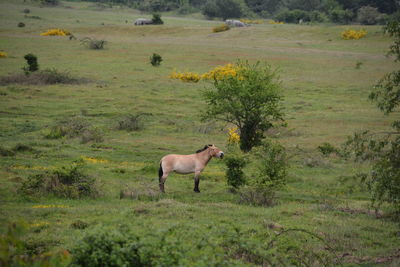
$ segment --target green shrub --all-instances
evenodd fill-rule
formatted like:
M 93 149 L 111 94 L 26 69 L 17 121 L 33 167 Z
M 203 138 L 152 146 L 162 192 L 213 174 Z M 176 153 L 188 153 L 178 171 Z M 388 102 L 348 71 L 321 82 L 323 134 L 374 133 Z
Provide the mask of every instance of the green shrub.
M 37 71 L 39 68 L 38 62 L 37 61 L 37 57 L 33 54 L 30 53 L 25 55 L 24 58 L 27 62 L 28 66 L 23 68 L 26 73 Z
M 104 49 L 104 46 L 107 42 L 104 40 L 98 40 L 94 38 L 86 37 L 80 40 L 81 44 L 85 45 L 87 48 L 97 50 Z
M 70 261 L 70 255 L 67 251 L 63 251 L 52 253 L 46 253 L 40 254 L 29 251 L 28 245 L 24 238 L 26 235 L 26 225 L 22 223 L 13 223 L 9 224 L 5 233 L 0 235 L 0 266 L 16 266 L 20 267 L 37 266 L 57 266 L 59 267 L 68 266 Z
M 58 0 L 39 0 L 42 5 L 46 5 L 53 6 L 59 5 L 60 1 Z
M 94 127 L 90 127 L 89 129 L 84 130 L 81 136 L 81 143 L 84 144 L 88 143 L 89 142 L 94 142 L 99 143 L 103 141 L 103 135 L 99 128 Z
M 72 250 L 73 258 L 71 266 L 85 266 L 89 267 L 102 266 L 145 266 L 141 261 L 139 253 L 140 242 L 138 237 L 131 233 L 122 233 L 119 231 L 112 231 L 96 230 L 86 235 L 81 242 L 78 243 Z
M 266 186 L 254 185 L 256 186 L 251 186 L 244 188 L 239 191 L 239 203 L 242 204 L 250 205 L 255 206 L 264 206 L 268 207 L 273 206 L 277 203 L 277 200 L 275 192 L 272 188 L 264 187 Z
M 71 226 L 70 224 L 71 228 L 76 229 L 86 229 L 89 225 L 89 224 L 85 222 L 80 220 L 78 220 L 74 221 L 72 224 L 71 222 Z
M 160 25 L 164 24 L 163 20 L 161 19 L 161 15 L 157 13 L 154 13 L 153 16 L 152 21 L 154 25 Z
M 25 23 L 21 22 L 19 22 L 17 26 L 21 28 L 24 27 L 25 27 Z
M 102 132 L 97 128 L 92 126 L 88 120 L 81 116 L 74 116 L 69 118 L 64 119 L 59 122 L 55 126 L 51 127 L 47 134 L 45 134 L 45 138 L 52 139 L 57 139 L 61 138 L 66 137 L 70 138 L 81 137 L 81 143 L 87 143 L 91 141 L 98 142 L 103 142 L 103 137 Z
M 243 155 L 239 152 L 235 153 L 234 152 L 232 153 L 227 153 L 227 156 L 225 157 L 224 162 L 227 168 L 226 171 L 227 184 L 233 188 L 233 189 L 237 189 L 243 185 L 245 184 L 245 175 L 242 169 L 246 166 L 246 161 Z
M 152 66 L 159 66 L 163 60 L 161 56 L 159 54 L 153 53 L 153 54 L 150 58 L 150 62 Z
M 284 187 L 287 181 L 287 172 L 288 164 L 285 149 L 283 146 L 277 143 L 274 143 L 268 140 L 264 140 L 261 146 L 257 148 L 255 152 L 257 157 L 259 161 L 257 174 L 253 180 L 254 185 L 258 187 L 262 187 L 275 190 Z
M 61 167 L 54 170 L 50 170 L 39 174 L 29 176 L 28 179 L 23 182 L 19 191 L 25 196 L 29 196 L 38 197 L 46 195 L 53 195 L 58 197 L 69 198 L 96 197 L 100 194 L 96 183 L 96 179 L 83 173 L 82 169 L 84 164 L 82 160 L 73 162 L 71 165 Z
M 138 131 L 143 129 L 144 127 L 143 116 L 147 116 L 152 114 L 146 113 L 140 113 L 138 114 L 129 114 L 125 116 L 118 121 L 118 126 L 116 127 L 120 130 L 133 131 Z
M 339 153 L 339 150 L 331 144 L 326 142 L 318 146 L 318 150 L 325 156 L 328 156 L 333 153 Z

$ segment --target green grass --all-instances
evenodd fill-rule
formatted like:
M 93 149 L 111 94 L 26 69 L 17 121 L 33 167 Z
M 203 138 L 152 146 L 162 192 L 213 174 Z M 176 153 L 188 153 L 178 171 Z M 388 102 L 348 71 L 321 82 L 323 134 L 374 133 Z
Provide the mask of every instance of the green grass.
M 64 7 L 47 8 L 20 1 L 13 2 L 2 0 L 0 4 L 0 50 L 7 53 L 9 57 L 0 59 L 0 76 L 20 72 L 25 63 L 23 57 L 27 52 L 37 55 L 41 69 L 52 68 L 62 71 L 69 71 L 71 75 L 90 79 L 95 82 L 78 85 L 49 85 L 45 86 L 11 85 L 0 87 L 0 146 L 10 149 L 19 143 L 31 146 L 36 152 L 19 152 L 13 157 L 0 157 L 0 231 L 4 232 L 8 223 L 22 219 L 30 223 L 48 223 L 40 230 L 31 227 L 26 237 L 31 245 L 47 250 L 72 247 L 84 234 L 85 230 L 71 229 L 70 224 L 79 220 L 89 223 L 89 229 L 99 225 L 111 226 L 126 224 L 140 232 L 144 225 L 153 229 L 163 229 L 176 224 L 190 225 L 194 223 L 204 232 L 208 225 L 234 224 L 244 229 L 265 230 L 265 223 L 274 222 L 288 228 L 301 228 L 319 234 L 338 247 L 338 254 L 349 253 L 358 259 L 369 257 L 366 261 L 373 263 L 377 258 L 392 255 L 400 245 L 398 224 L 388 219 L 377 219 L 371 214 L 343 212 L 341 208 L 366 211 L 370 209 L 369 194 L 357 187 L 353 193 L 349 193 L 349 184 L 340 183 L 339 177 L 354 174 L 357 170 L 353 164 L 336 158 L 318 159 L 317 146 L 326 141 L 338 146 L 355 131 L 362 129 L 384 130 L 398 113 L 386 117 L 366 98 L 371 88 L 385 73 L 395 69 L 395 64 L 384 55 L 391 41 L 378 26 L 284 25 L 257 25 L 247 28 L 237 28 L 221 33 L 212 33 L 212 28 L 221 22 L 179 17 L 162 17 L 166 25 L 135 27 L 132 22 L 142 15 L 135 11 L 117 8 L 96 10 L 89 3 L 63 2 Z M 281 204 L 270 208 L 252 207 L 237 204 L 238 196 L 228 192 L 224 175 L 224 161 L 213 160 L 205 170 L 200 185 L 202 194 L 193 194 L 193 176 L 170 175 L 166 184 L 167 194 L 159 201 L 119 200 L 120 189 L 147 187 L 158 189 L 157 171 L 159 158 L 168 153 L 192 153 L 206 144 L 213 143 L 226 150 L 227 128 L 225 124 L 201 122 L 199 114 L 204 107 L 200 92 L 208 83 L 189 84 L 167 78 L 173 70 L 202 72 L 237 59 L 264 60 L 280 70 L 289 132 L 284 130 L 278 139 L 288 148 L 289 153 L 298 153 L 291 161 L 290 180 L 286 190 L 279 193 Z M 32 202 L 22 199 L 17 190 L 21 182 L 30 175 L 67 164 L 83 156 L 107 160 L 99 163 L 87 162 L 86 172 L 99 179 L 104 194 L 98 199 L 69 200 L 47 197 Z M 104 142 L 100 144 L 81 144 L 79 138 L 45 139 L 47 130 L 61 119 L 82 115 L 104 134 Z M 135 132 L 117 130 L 117 121 L 125 115 L 139 112 L 153 113 L 146 118 L 144 130 Z M 79 40 L 70 40 L 66 37 L 42 37 L 40 33 L 54 26 L 70 30 Z M 340 33 L 347 28 L 366 28 L 367 37 L 356 41 L 341 40 Z M 90 50 L 81 45 L 79 39 L 87 36 L 108 41 L 104 50 Z M 154 53 L 160 54 L 164 60 L 158 68 L 151 67 L 149 58 Z M 69 208 L 33 209 L 37 204 L 63 204 Z M 306 159 L 315 157 L 323 163 L 312 168 L 305 164 Z M 24 7 L 43 19 L 24 18 Z M 24 28 L 16 27 L 19 21 L 26 23 Z M 360 69 L 354 68 L 359 61 L 363 63 Z M 144 208 L 147 212 L 134 212 Z

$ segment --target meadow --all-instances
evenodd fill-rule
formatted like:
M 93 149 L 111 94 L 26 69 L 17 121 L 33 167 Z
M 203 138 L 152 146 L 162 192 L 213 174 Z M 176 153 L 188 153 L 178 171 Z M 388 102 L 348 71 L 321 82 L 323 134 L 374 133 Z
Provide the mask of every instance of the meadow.
M 222 23 L 184 16 L 163 15 L 164 25 L 133 26 L 134 19 L 149 16 L 124 7 L 100 8 L 85 2 L 64 2 L 60 7 L 42 7 L 30 2 L 0 0 L 0 50 L 8 55 L 0 60 L 0 77 L 20 73 L 25 65 L 24 54 L 36 54 L 41 69 L 53 68 L 90 81 L 80 84 L 42 85 L 14 84 L 0 85 L 0 146 L 8 150 L 23 145 L 30 148 L 17 150 L 13 156 L 0 156 L 0 232 L 4 233 L 11 222 L 25 221 L 29 226 L 24 238 L 33 254 L 73 248 L 87 232 L 101 227 L 112 229 L 125 225 L 139 234 L 161 231 L 173 226 L 186 227 L 207 237 L 211 227 L 236 227 L 258 242 L 260 233 L 274 237 L 282 229 L 303 229 L 321 237 L 333 247 L 335 263 L 349 266 L 359 264 L 372 265 L 380 263 L 391 266 L 400 264 L 400 232 L 398 223 L 385 216 L 385 206 L 377 213 L 371 209 L 369 192 L 348 176 L 368 166 L 333 156 L 323 157 L 317 147 L 326 141 L 339 147 L 353 132 L 366 129 L 385 131 L 398 113 L 384 116 L 367 97 L 372 87 L 384 74 L 394 70 L 396 66 L 392 59 L 384 56 L 392 40 L 383 34 L 381 26 L 339 25 L 277 25 L 263 24 L 216 33 L 211 30 Z M 200 182 L 201 194 L 193 193 L 193 175 L 170 175 L 166 183 L 166 194 L 156 198 L 120 199 L 121 191 L 130 190 L 152 194 L 158 190 L 158 165 L 161 157 L 168 153 L 190 154 L 210 143 L 226 150 L 229 125 L 218 122 L 200 120 L 200 114 L 204 107 L 201 91 L 212 84 L 207 82 L 185 83 L 168 77 L 174 70 L 204 73 L 217 66 L 233 63 L 238 59 L 267 62 L 279 71 L 282 82 L 287 126 L 269 131 L 268 136 L 284 144 L 291 158 L 287 188 L 279 193 L 279 204 L 272 207 L 258 207 L 239 204 L 237 195 L 228 191 L 223 160 L 213 159 L 203 173 Z M 70 199 L 45 196 L 28 200 L 19 191 L 21 184 L 28 176 L 70 164 L 77 159 L 83 159 L 85 172 L 97 179 L 101 193 L 97 198 Z M 82 143 L 80 137 L 55 139 L 44 138 L 58 121 L 77 117 L 89 123 L 103 135 L 102 142 Z M 126 115 L 143 113 L 143 128 L 137 131 L 118 130 L 118 121 Z M 107 41 L 104 50 L 89 50 L 78 41 L 86 36 Z M 340 33 L 349 28 L 366 30 L 368 35 L 358 40 L 342 40 Z M 71 41 L 68 37 L 39 35 L 50 28 L 68 29 L 77 39 Z M 305 249 L 324 250 L 310 240 L 298 244 L 295 235 L 286 239 Z M 159 67 L 153 67 L 148 60 L 153 53 L 161 54 L 163 61 Z M 259 264 L 251 259 L 237 256 L 236 260 L 242 264 Z M 89 225 L 84 230 L 71 227 L 77 220 Z M 22 11 L 26 8 L 31 9 L 28 18 Z M 26 27 L 16 27 L 19 22 L 25 23 Z

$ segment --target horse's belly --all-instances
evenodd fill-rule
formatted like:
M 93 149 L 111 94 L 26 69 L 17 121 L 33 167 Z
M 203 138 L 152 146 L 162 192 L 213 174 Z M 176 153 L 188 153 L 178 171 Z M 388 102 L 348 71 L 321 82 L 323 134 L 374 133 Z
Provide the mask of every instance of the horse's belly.
M 181 174 L 186 174 L 193 173 L 195 172 L 195 168 L 194 164 L 193 166 L 185 164 L 179 163 L 179 162 L 175 165 L 174 170 L 175 172 Z

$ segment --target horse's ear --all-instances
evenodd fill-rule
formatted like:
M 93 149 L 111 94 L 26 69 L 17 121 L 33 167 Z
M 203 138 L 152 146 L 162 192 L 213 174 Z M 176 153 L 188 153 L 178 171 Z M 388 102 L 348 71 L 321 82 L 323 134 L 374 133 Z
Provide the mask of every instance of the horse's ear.
M 209 146 L 207 147 L 212 147 L 213 145 L 214 144 L 209 144 L 205 147 Z

